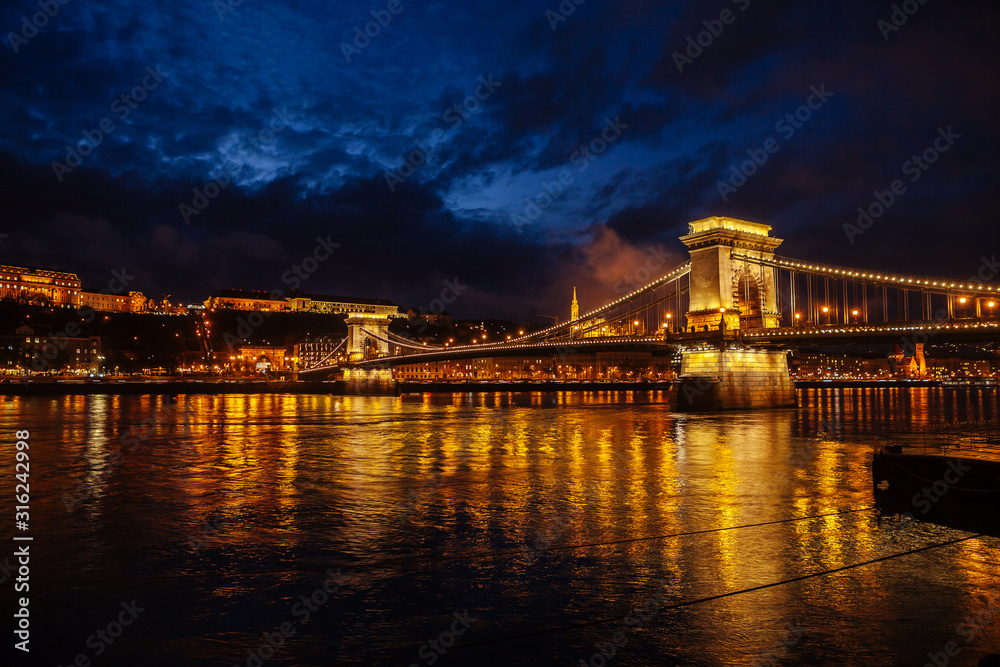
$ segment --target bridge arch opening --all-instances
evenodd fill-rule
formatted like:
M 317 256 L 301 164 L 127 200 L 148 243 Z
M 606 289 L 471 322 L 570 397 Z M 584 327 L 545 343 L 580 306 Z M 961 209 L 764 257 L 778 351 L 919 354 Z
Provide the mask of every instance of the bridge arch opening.
M 755 276 L 741 269 L 735 276 L 733 300 L 739 314 L 739 325 L 742 330 L 764 328 L 764 292 Z

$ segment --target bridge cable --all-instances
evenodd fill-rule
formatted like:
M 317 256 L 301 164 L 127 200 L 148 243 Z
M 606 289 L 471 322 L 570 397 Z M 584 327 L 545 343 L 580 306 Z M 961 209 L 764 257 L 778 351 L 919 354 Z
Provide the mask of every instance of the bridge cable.
M 442 351 L 446 348 L 433 346 L 419 345 L 415 345 L 411 343 L 406 343 L 398 341 L 394 341 L 388 338 L 383 337 L 375 333 L 370 331 L 364 327 L 360 327 L 363 332 L 374 338 L 390 345 L 394 345 L 427 351 Z
M 626 295 L 620 299 L 584 314 L 575 320 L 554 326 L 526 335 L 510 342 L 522 341 L 538 337 L 543 338 L 547 335 L 559 329 L 566 329 L 575 322 L 589 319 L 608 312 L 621 303 L 640 297 L 650 291 L 654 291 L 664 284 L 678 280 L 689 274 L 691 270 L 691 260 L 687 261 L 679 265 L 663 276 L 652 281 L 635 291 Z
M 328 360 L 332 356 L 346 343 L 348 337 L 345 337 L 336 347 L 314 365 L 307 369 L 300 370 L 299 373 L 311 372 L 332 367 L 334 366 L 323 367 L 322 364 Z
M 642 313 L 664 302 L 678 294 L 687 292 L 688 288 L 682 288 L 678 286 L 673 292 L 663 297 L 656 300 L 636 307 L 623 313 L 617 315 L 611 320 L 630 320 L 638 314 Z M 542 338 L 543 341 L 552 340 L 551 336 L 563 336 L 567 335 L 581 337 L 586 333 L 600 329 L 602 325 L 607 324 L 606 320 L 574 333 L 573 330 L 567 329 L 561 332 L 554 332 Z M 578 322 L 586 319 L 582 317 L 573 321 Z M 565 339 L 555 339 L 558 340 L 567 340 Z
M 820 577 L 870 565 L 921 552 L 952 545 L 985 536 L 982 533 L 933 544 L 861 562 L 794 577 L 770 583 L 662 606 L 657 613 L 763 590 L 783 585 Z M 454 645 L 447 650 L 452 651 L 497 644 L 623 621 L 633 612 L 629 613 L 519 634 Z M 351 665 L 375 664 L 391 660 L 406 659 L 417 653 L 418 645 L 394 647 L 386 650 L 400 651 L 400 653 L 357 661 L 333 663 L 333 667 L 345 667 Z M 403 648 L 413 649 L 403 653 Z

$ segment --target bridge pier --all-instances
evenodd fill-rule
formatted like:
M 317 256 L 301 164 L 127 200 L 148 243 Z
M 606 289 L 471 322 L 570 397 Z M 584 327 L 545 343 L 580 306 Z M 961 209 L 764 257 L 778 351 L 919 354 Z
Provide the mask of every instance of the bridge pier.
M 679 412 L 691 412 L 792 407 L 797 405 L 795 388 L 789 374 L 786 353 L 782 351 L 755 349 L 729 349 L 721 348 L 681 350 L 682 363 L 672 407 Z
M 380 369 L 346 368 L 343 373 L 346 393 L 351 394 L 395 394 L 398 390 L 398 386 L 395 380 L 391 369 Z

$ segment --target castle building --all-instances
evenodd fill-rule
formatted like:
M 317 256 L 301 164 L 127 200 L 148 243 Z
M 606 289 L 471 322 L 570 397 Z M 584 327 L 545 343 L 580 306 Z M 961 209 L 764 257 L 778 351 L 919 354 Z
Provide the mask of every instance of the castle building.
M 49 305 L 60 307 L 78 307 L 80 303 L 81 282 L 77 274 L 4 265 L 0 265 L 0 299 L 8 299 L 28 304 Z
M 208 310 L 223 309 L 269 312 L 288 311 L 292 309 L 286 299 L 275 299 L 267 291 L 226 289 L 216 292 L 203 303 Z
M 131 291 L 126 294 L 113 294 L 105 292 L 80 291 L 80 307 L 90 307 L 93 311 L 108 312 L 118 312 L 139 313 L 146 312 L 148 300 L 141 292 Z
M 208 310 L 223 309 L 270 312 L 296 312 L 330 314 L 345 314 L 351 316 L 378 316 L 401 317 L 399 306 L 386 300 L 318 295 L 309 295 L 296 292 L 287 297 L 280 298 L 265 291 L 227 289 L 218 291 L 203 303 Z

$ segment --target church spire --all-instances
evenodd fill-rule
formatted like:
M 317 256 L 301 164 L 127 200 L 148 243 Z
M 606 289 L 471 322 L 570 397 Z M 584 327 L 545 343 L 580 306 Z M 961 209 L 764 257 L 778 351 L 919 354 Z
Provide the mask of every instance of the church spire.
M 578 319 L 579 315 L 579 307 L 577 299 L 576 289 L 574 285 L 573 292 L 573 298 L 571 306 L 571 313 L 570 320 L 572 321 Z

